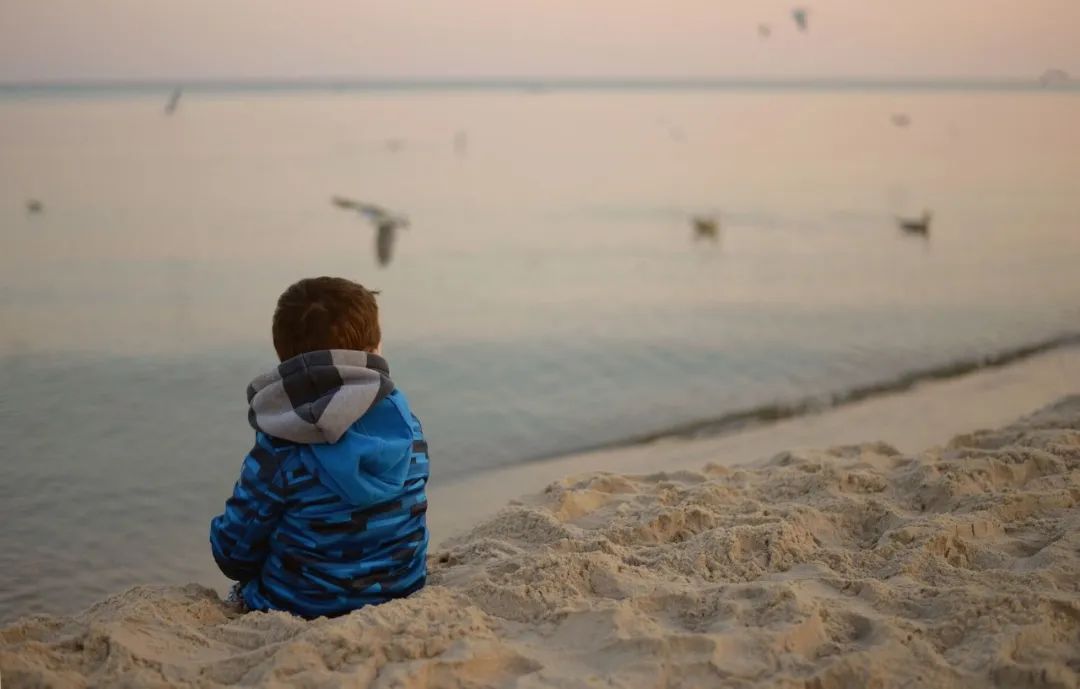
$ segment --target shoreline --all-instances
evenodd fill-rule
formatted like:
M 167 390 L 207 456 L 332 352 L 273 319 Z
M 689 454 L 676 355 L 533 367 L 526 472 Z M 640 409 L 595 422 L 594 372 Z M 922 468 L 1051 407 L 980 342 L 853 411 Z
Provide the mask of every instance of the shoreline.
M 571 475 L 592 471 L 623 473 L 650 473 L 659 470 L 696 470 L 707 463 L 730 465 L 751 463 L 794 448 L 820 447 L 882 439 L 905 451 L 914 451 L 942 443 L 960 432 L 1006 424 L 1023 414 L 1075 390 L 1073 383 L 1080 380 L 1080 346 L 1057 348 L 1002 367 L 985 369 L 950 379 L 924 382 L 904 391 L 887 394 L 816 413 L 702 438 L 665 438 L 642 444 L 574 453 L 537 461 L 505 466 L 443 482 L 437 470 L 429 490 L 431 544 L 434 549 L 524 496 Z M 223 594 L 231 584 L 219 573 L 204 547 L 193 551 L 200 563 L 194 572 L 179 578 L 158 580 L 165 585 L 195 580 Z M 66 606 L 48 611 L 52 614 L 76 613 L 77 606 Z M 0 624 L 8 624 L 18 617 L 6 617 Z M 13 615 L 30 614 L 12 610 Z
M 1074 391 L 1080 378 L 1080 346 L 1075 344 L 1076 334 L 1043 342 L 1035 352 L 946 378 L 927 378 L 882 394 L 862 398 L 819 411 L 696 438 L 662 435 L 644 442 L 606 446 L 496 468 L 445 483 L 435 481 L 428 490 L 432 513 L 441 515 L 430 523 L 433 547 L 462 532 L 515 499 L 569 475 L 590 471 L 645 473 L 658 470 L 693 470 L 710 461 L 730 466 L 761 460 L 785 450 L 878 440 L 883 440 L 911 452 L 944 443 L 955 435 L 977 429 L 1000 426 Z
M 11 687 L 153 686 L 186 688 L 230 686 L 461 688 L 504 686 L 540 687 L 730 686 L 838 689 L 851 686 L 1074 687 L 1080 672 L 1080 395 L 1072 394 L 994 430 L 969 432 L 931 449 L 909 453 L 880 441 L 780 452 L 767 460 L 734 468 L 717 441 L 672 441 L 636 448 L 653 451 L 649 473 L 617 474 L 586 468 L 521 498 L 430 554 L 428 586 L 409 598 L 309 622 L 281 612 L 240 614 L 205 586 L 135 586 L 69 617 L 27 616 L 0 628 L 0 672 Z M 1024 388 L 1020 383 L 1057 366 L 1061 373 L 1080 362 L 1076 350 L 1060 350 L 1010 368 L 1013 380 L 983 373 L 917 392 L 921 418 L 976 391 L 992 402 Z M 855 406 L 911 405 L 910 393 L 848 406 L 828 432 L 851 425 Z M 695 464 L 694 471 L 657 464 L 672 457 Z M 1014 402 L 993 406 L 992 414 L 1012 413 Z
M 1000 368 L 1058 349 L 1080 346 L 1080 332 L 1069 332 L 1024 345 L 1003 349 L 989 354 L 954 360 L 941 364 L 908 371 L 891 378 L 836 391 L 807 396 L 788 401 L 779 401 L 736 410 L 713 417 L 704 417 L 657 430 L 612 441 L 583 446 L 569 451 L 528 457 L 513 465 L 544 461 L 608 450 L 613 450 L 673 439 L 693 440 L 736 433 L 772 424 L 789 419 L 819 414 L 871 398 L 904 392 L 922 383 L 957 378 L 981 371 Z

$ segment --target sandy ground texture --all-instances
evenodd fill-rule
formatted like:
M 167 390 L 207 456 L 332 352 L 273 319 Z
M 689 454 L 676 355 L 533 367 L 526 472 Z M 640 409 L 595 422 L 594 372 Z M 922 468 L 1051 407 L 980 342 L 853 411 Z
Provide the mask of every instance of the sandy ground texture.
M 133 588 L 70 618 L 30 617 L 0 630 L 0 668 L 4 688 L 31 686 L 208 686 L 243 684 L 283 687 L 651 687 L 1077 687 L 1080 676 L 1080 395 L 1062 401 L 1003 429 L 970 433 L 922 454 L 904 455 L 883 442 L 781 454 L 755 465 L 632 476 L 596 473 L 568 478 L 514 504 L 432 554 L 430 586 L 412 597 L 333 620 L 305 622 L 283 613 L 236 615 L 205 587 Z

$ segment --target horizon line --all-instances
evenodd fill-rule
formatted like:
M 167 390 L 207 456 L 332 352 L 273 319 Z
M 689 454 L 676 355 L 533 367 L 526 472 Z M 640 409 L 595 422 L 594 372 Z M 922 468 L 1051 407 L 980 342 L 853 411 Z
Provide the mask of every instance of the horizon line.
M 133 91 L 185 89 L 195 91 L 247 90 L 465 90 L 511 90 L 654 89 L 783 88 L 950 89 L 967 90 L 990 89 L 1067 91 L 1080 90 L 1080 79 L 1046 83 L 1038 77 L 1010 77 L 1006 76 L 966 77 L 947 76 L 937 77 L 858 76 L 854 77 L 815 76 L 803 77 L 556 77 L 360 77 L 311 76 L 286 78 L 268 77 L 159 78 L 137 79 L 78 79 L 19 81 L 0 81 L 0 92 L 120 90 Z

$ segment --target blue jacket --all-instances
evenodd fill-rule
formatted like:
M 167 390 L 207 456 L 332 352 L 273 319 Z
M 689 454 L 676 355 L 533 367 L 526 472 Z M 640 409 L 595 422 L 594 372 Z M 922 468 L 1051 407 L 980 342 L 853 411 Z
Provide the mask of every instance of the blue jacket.
M 426 524 L 428 465 L 427 446 L 420 423 L 402 393 L 394 388 L 385 359 L 373 354 L 345 349 L 307 353 L 286 361 L 248 386 L 249 421 L 256 430 L 256 443 L 243 462 L 240 477 L 222 515 L 211 521 L 210 540 L 214 559 L 225 576 L 241 582 L 244 601 L 253 610 L 285 610 L 307 618 L 340 615 L 363 606 L 406 596 L 424 586 L 428 537 Z

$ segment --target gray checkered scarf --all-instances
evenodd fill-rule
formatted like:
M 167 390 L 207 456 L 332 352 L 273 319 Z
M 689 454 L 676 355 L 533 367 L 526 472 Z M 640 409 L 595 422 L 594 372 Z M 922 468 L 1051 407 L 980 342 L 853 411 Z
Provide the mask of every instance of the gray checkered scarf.
M 371 408 L 394 390 L 386 360 L 373 353 L 349 350 L 324 350 L 301 354 L 283 362 L 269 372 L 254 379 L 248 387 L 249 421 L 254 428 L 271 436 L 299 443 L 309 444 L 337 442 L 349 427 Z

